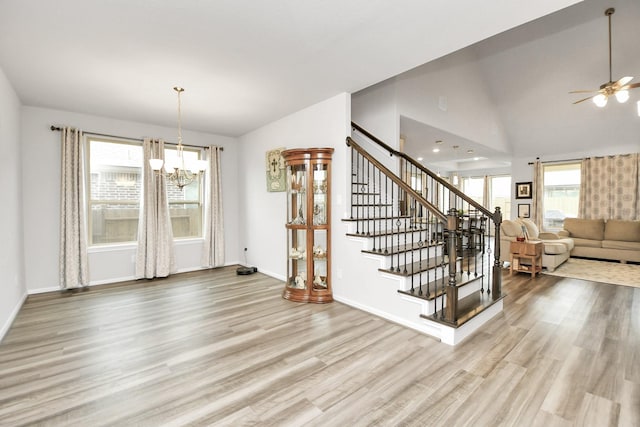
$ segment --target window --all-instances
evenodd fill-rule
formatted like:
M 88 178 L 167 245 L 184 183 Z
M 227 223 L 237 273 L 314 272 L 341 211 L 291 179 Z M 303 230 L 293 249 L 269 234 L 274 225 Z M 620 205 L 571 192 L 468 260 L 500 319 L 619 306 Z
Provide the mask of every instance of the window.
M 484 200 L 483 202 L 484 192 L 484 177 L 466 177 L 462 179 L 462 189 L 464 193 L 479 204 L 484 206 Z
M 496 207 L 500 207 L 503 219 L 509 219 L 511 216 L 510 209 L 511 211 L 511 176 L 504 175 L 506 176 L 489 176 L 489 191 L 490 192 L 489 199 L 489 204 L 488 209 L 494 212 Z
M 143 154 L 142 145 L 139 141 L 113 140 L 87 136 L 87 197 L 89 240 L 89 245 L 117 244 L 128 243 L 137 241 L 138 222 L 141 195 Z M 173 234 L 175 239 L 202 237 L 203 212 L 202 180 L 200 176 L 181 190 L 170 182 L 166 183 Z M 187 168 L 192 161 L 201 159 L 202 149 L 184 147 L 184 156 Z M 173 164 L 177 157 L 176 146 L 165 146 L 165 159 L 168 164 Z
M 564 218 L 569 217 L 578 217 L 578 212 L 580 188 L 581 163 L 564 163 L 558 164 L 543 165 L 543 179 L 544 183 L 543 206 L 543 229 L 556 230 L 562 229 Z
M 180 189 L 169 181 L 167 184 L 167 190 L 173 234 L 174 238 L 187 238 L 202 237 L 202 225 L 203 221 L 202 202 L 202 180 L 199 175 L 192 183 Z M 188 168 L 193 162 L 201 159 L 202 150 L 196 148 L 184 147 L 183 154 L 186 167 Z M 167 144 L 165 144 L 165 160 L 167 164 L 174 164 L 177 160 L 177 151 L 175 147 L 168 148 Z
M 87 149 L 88 167 L 87 176 L 89 243 L 91 245 L 132 242 L 137 240 L 138 219 L 140 202 L 143 152 L 141 144 L 133 142 L 109 140 L 88 137 Z
M 502 176 L 494 175 L 496 176 L 474 177 L 467 177 L 462 180 L 463 191 L 474 200 L 482 205 L 490 211 L 494 212 L 496 207 L 500 207 L 503 219 L 510 218 L 511 200 L 511 176 L 506 175 Z M 485 185 L 488 190 L 488 194 L 484 194 Z M 491 230 L 493 234 L 493 224 L 491 221 Z

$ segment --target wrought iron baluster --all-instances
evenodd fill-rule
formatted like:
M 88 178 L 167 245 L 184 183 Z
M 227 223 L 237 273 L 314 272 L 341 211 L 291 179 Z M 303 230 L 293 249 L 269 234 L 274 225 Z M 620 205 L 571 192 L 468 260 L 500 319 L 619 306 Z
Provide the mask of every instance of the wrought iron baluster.
M 389 191 L 389 179 L 388 176 L 385 180 L 385 237 L 385 248 L 384 253 L 388 255 L 389 241 L 389 235 L 388 230 L 393 228 L 392 222 L 388 222 L 389 220 L 389 205 L 388 201 Z M 386 225 L 389 223 L 390 227 Z
M 357 206 L 357 199 L 355 202 L 353 199 L 353 194 L 354 184 L 357 189 L 357 183 L 358 179 L 357 173 L 358 153 L 355 148 L 351 147 L 351 189 L 350 187 L 351 193 L 351 219 L 353 219 L 354 207 Z M 355 159 L 355 164 L 353 163 Z M 356 227 L 357 229 L 357 224 Z
M 375 218 L 377 216 L 376 222 L 378 225 L 378 230 L 377 234 L 378 246 L 377 252 L 380 253 L 381 251 L 382 240 L 381 233 L 383 229 L 382 225 L 383 225 L 381 218 L 382 216 L 382 210 L 380 193 L 381 183 L 381 172 L 378 167 L 377 182 L 374 192 L 375 196 L 377 209 L 377 213 L 373 214 Z M 374 228 L 374 234 L 376 233 L 375 226 Z M 374 249 L 375 247 L 375 238 L 374 240 Z

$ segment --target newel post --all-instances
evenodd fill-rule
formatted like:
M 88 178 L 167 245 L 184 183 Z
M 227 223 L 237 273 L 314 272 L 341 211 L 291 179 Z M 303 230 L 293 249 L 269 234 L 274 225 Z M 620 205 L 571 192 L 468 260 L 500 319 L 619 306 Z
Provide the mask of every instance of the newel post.
M 495 231 L 494 242 L 494 260 L 493 269 L 492 294 L 494 299 L 501 297 L 502 273 L 502 266 L 500 260 L 500 227 L 502 220 L 502 215 L 500 207 L 496 207 L 493 216 L 494 227 Z
M 446 289 L 446 295 L 447 301 L 445 313 L 445 319 L 447 322 L 454 323 L 457 321 L 458 289 L 456 285 L 456 281 L 457 255 L 456 250 L 457 244 L 456 239 L 458 238 L 457 233 L 457 223 L 458 219 L 457 210 L 452 208 L 448 212 L 447 219 L 448 241 L 449 269 L 449 278 L 448 285 Z

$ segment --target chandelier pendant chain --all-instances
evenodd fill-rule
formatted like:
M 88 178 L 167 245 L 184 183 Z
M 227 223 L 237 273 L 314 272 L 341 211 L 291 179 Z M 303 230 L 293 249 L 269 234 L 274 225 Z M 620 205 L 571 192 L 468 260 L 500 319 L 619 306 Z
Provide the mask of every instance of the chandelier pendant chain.
M 195 174 L 188 171 L 185 166 L 182 140 L 183 142 L 181 124 L 181 93 L 185 90 L 182 88 L 177 86 L 173 88 L 178 93 L 178 143 L 176 151 L 177 152 L 178 162 L 174 168 L 174 172 L 169 175 L 169 180 L 181 189 L 185 186 L 190 184 L 195 179 Z

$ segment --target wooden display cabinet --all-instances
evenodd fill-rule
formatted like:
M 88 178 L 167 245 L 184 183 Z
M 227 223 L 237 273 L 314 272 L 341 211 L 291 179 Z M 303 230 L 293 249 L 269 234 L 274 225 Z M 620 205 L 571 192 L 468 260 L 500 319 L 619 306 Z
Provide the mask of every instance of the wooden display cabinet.
M 308 149 L 290 149 L 282 152 L 286 166 L 287 192 L 287 221 L 285 226 L 287 233 L 287 279 L 283 295 L 285 299 L 298 302 L 327 303 L 333 301 L 330 275 L 331 267 L 331 247 L 330 242 L 331 224 L 331 159 L 334 148 L 310 148 Z

